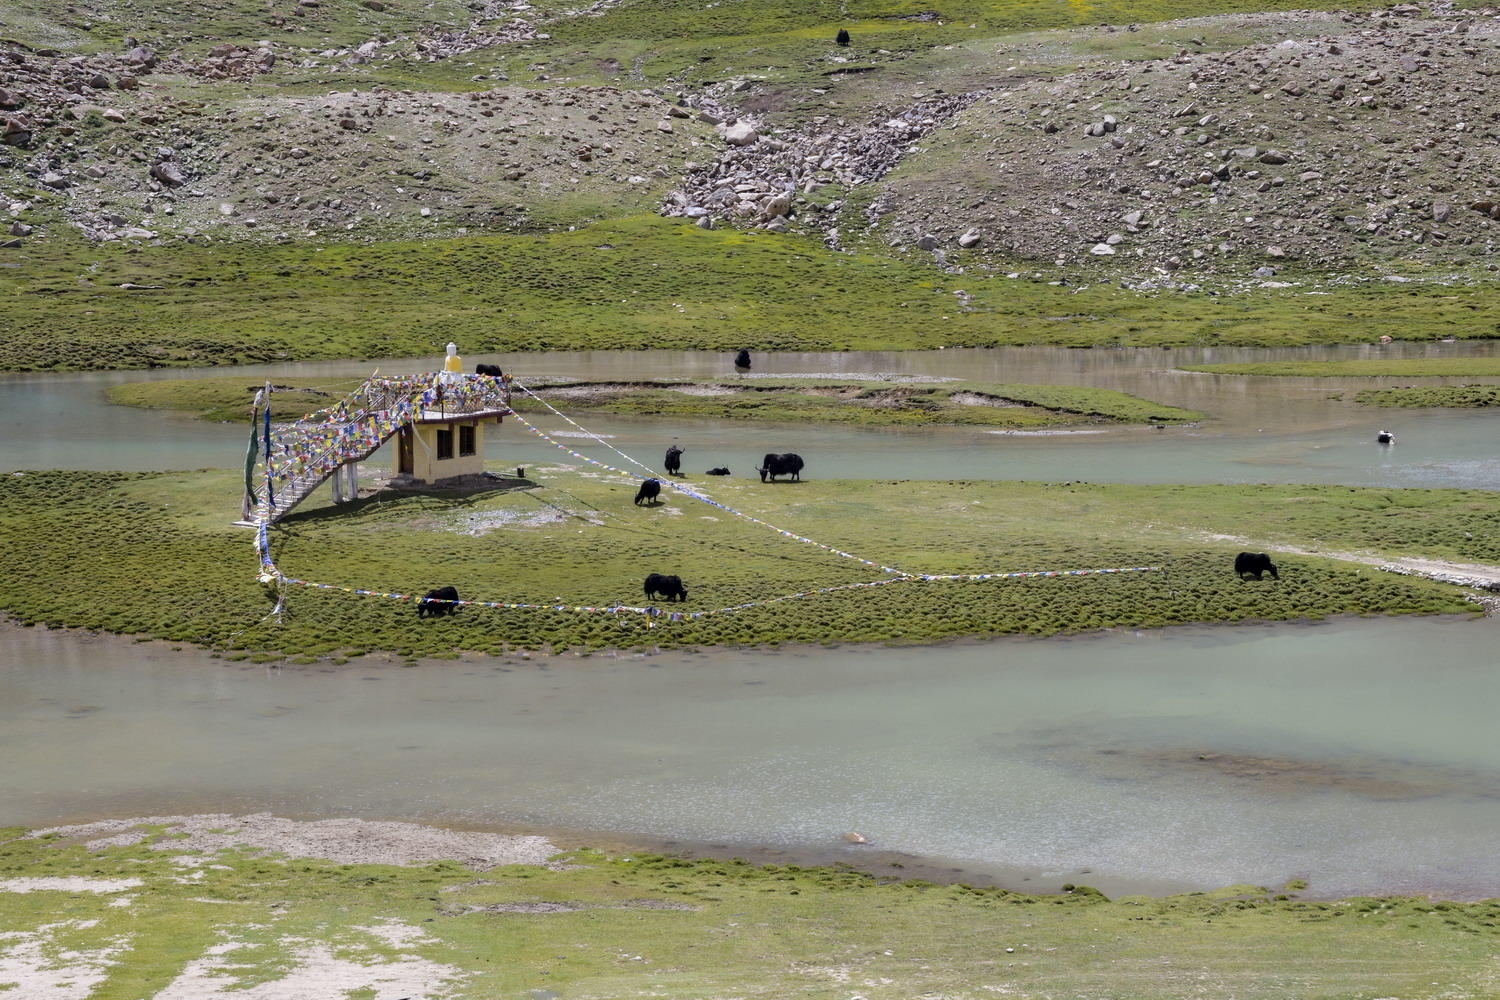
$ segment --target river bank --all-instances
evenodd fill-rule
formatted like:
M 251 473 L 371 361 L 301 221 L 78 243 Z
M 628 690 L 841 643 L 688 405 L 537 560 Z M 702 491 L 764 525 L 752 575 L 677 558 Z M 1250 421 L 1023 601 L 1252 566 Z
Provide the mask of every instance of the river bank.
M 0 895 L 8 944 L 0 975 L 29 995 L 91 996 L 122 990 L 161 998 L 276 997 L 361 989 L 378 996 L 638 996 L 781 995 L 903 997 L 917 991 L 966 996 L 976 988 L 1172 998 L 1198 996 L 1205 974 L 1241 998 L 1270 998 L 1310 987 L 1341 995 L 1479 996 L 1488 975 L 1495 903 L 1458 904 L 1399 898 L 1317 903 L 1252 887 L 1158 899 L 1131 897 L 1112 901 L 1084 887 L 1053 897 L 867 876 L 844 870 L 581 853 L 562 866 L 338 863 L 299 852 L 285 859 L 246 848 L 218 853 L 192 841 L 176 844 L 172 825 L 101 847 L 12 835 L 0 847 Z M 1189 969 L 1171 961 L 1187 949 L 1194 957 Z
M 216 659 L 183 645 L 19 627 L 0 631 L 0 741 L 13 779 L 0 822 L 45 828 L 111 816 L 156 818 L 146 844 L 132 834 L 97 853 L 67 841 L 0 841 L 0 921 L 11 947 L 3 973 L 13 981 L 45 985 L 60 949 L 89 987 L 208 998 L 253 981 L 266 990 L 373 987 L 469 997 L 557 987 L 585 995 L 722 995 L 736 969 L 766 991 L 891 998 L 992 984 L 1013 990 L 1194 997 L 1205 970 L 1238 996 L 1271 998 L 1313 984 L 1329 995 L 1480 996 L 1499 907 L 1480 900 L 1496 896 L 1493 741 L 1486 740 L 1494 621 L 1426 618 L 1105 633 L 1072 639 L 972 641 L 911 648 L 784 646 L 779 651 L 434 658 L 402 670 L 399 656 L 273 667 Z M 542 840 L 569 854 L 562 869 L 502 865 L 505 844 L 543 852 Z M 825 978 L 829 954 L 850 978 Z M 379 933 L 409 935 L 388 949 Z

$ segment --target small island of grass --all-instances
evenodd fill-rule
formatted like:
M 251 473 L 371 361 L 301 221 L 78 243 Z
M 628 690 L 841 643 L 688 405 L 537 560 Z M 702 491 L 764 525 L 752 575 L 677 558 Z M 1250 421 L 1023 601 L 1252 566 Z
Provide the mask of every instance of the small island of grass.
M 1118 391 L 1090 387 L 978 383 L 964 381 L 868 380 L 820 378 L 758 378 L 715 381 L 675 379 L 537 382 L 536 393 L 564 410 L 638 415 L 876 426 L 974 425 L 992 428 L 1023 429 L 1098 424 L 1182 423 L 1202 419 L 1202 413 L 1146 400 Z M 140 381 L 113 387 L 106 392 L 111 403 L 149 408 L 179 410 L 209 421 L 246 420 L 257 389 L 265 384 L 264 378 L 234 377 Z M 289 419 L 328 405 L 358 385 L 359 379 L 275 379 L 270 399 L 276 419 Z M 541 405 L 518 390 L 513 403 L 522 412 L 541 410 Z
M 1500 385 L 1468 385 L 1464 386 L 1412 386 L 1360 391 L 1355 397 L 1356 402 L 1365 405 L 1395 408 L 1483 408 L 1500 406 Z
M 1279 581 L 1241 582 L 1230 569 L 1239 543 L 1225 539 L 1251 525 L 1260 539 L 1481 562 L 1500 561 L 1500 501 L 1485 491 L 1358 489 L 1328 486 L 1181 486 L 830 480 L 762 485 L 755 477 L 696 482 L 712 498 L 788 530 L 907 572 L 937 574 L 1165 566 L 1168 572 L 973 582 L 909 582 L 822 594 L 647 628 L 643 615 L 463 608 L 456 616 L 420 621 L 411 602 L 290 586 L 282 621 L 266 619 L 277 596 L 258 583 L 249 530 L 229 524 L 239 510 L 240 478 L 228 471 L 179 473 L 36 472 L 0 477 L 0 534 L 26 543 L 0 546 L 0 610 L 22 623 L 72 626 L 204 644 L 233 656 L 345 658 L 376 650 L 412 657 L 478 652 L 831 642 L 908 642 L 1009 634 L 1038 635 L 1201 622 L 1312 619 L 1341 614 L 1456 613 L 1475 610 L 1456 588 L 1318 556 L 1285 556 Z M 680 573 L 691 601 L 662 608 L 697 612 L 879 578 L 884 574 L 666 490 L 660 507 L 634 507 L 635 481 L 548 465 L 479 493 L 370 489 L 356 502 L 334 507 L 320 494 L 272 530 L 273 555 L 284 574 L 313 582 L 410 594 L 451 583 L 468 599 L 557 605 L 641 605 L 645 572 Z
M 1406 359 L 1356 359 L 1337 361 L 1295 361 L 1185 365 L 1178 367 L 1180 371 L 1222 375 L 1315 377 L 1500 377 L 1500 357 L 1470 357 L 1464 358 Z

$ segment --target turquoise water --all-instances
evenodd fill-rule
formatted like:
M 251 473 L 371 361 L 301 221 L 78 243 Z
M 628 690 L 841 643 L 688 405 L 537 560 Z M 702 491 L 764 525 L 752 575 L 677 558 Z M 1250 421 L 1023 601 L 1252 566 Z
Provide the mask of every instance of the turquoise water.
M 1020 436 L 965 429 L 899 430 L 590 417 L 585 423 L 623 449 L 654 464 L 671 442 L 686 447 L 686 468 L 701 471 L 721 465 L 748 476 L 765 452 L 795 450 L 807 458 L 810 478 L 982 478 L 1140 482 L 1312 482 L 1366 485 L 1500 488 L 1500 436 L 1493 413 L 1460 410 L 1398 411 L 1372 409 L 1329 399 L 1330 393 L 1368 386 L 1368 381 L 1221 377 L 1174 372 L 1173 365 L 1198 362 L 1394 356 L 1494 356 L 1500 343 L 1262 350 L 1116 351 L 1031 348 L 903 353 L 767 354 L 757 358 L 757 373 L 887 373 L 961 376 L 979 380 L 1092 385 L 1123 390 L 1211 414 L 1201 426 L 1167 429 L 1125 428 L 1102 433 Z M 0 419 L 9 431 L 0 441 L 0 469 L 61 467 L 138 469 L 235 467 L 242 456 L 244 429 L 103 403 L 106 386 L 140 378 L 182 377 L 192 372 L 138 372 L 76 375 L 0 377 Z M 629 378 L 655 375 L 734 378 L 722 356 L 694 352 L 585 352 L 486 357 L 526 376 Z M 515 424 L 490 438 L 489 457 L 494 461 L 527 466 L 560 460 L 560 453 Z M 419 368 L 409 361 L 268 366 L 244 370 L 272 377 L 337 376 Z M 1387 425 L 1398 433 L 1397 446 L 1375 446 L 1374 432 Z M 541 422 L 547 430 L 573 430 L 554 418 Z M 584 451 L 607 457 L 595 444 Z
M 460 824 L 518 824 L 724 845 L 761 845 L 858 860 L 841 835 L 857 829 L 885 849 L 1040 888 L 1071 880 L 1118 890 L 1160 891 L 1307 877 L 1318 894 L 1424 890 L 1457 897 L 1500 895 L 1500 744 L 1492 733 L 1500 686 L 1494 655 L 1500 620 L 1394 620 L 1120 633 L 1065 640 L 987 642 L 911 649 L 853 648 L 525 661 L 488 659 L 421 665 L 267 669 L 113 640 L 85 644 L 38 630 L 0 634 L 0 745 L 9 777 L 0 823 L 37 824 L 109 815 L 264 809 L 291 814 L 418 818 Z

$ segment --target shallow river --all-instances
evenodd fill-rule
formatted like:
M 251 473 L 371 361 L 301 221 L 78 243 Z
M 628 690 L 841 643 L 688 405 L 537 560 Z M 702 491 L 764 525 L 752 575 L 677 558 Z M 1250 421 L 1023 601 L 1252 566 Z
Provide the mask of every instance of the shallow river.
M 0 631 L 0 749 L 7 779 L 0 826 L 159 812 L 270 810 L 309 816 L 347 814 L 576 831 L 736 849 L 771 846 L 814 860 L 858 859 L 879 851 L 906 852 L 969 877 L 1046 888 L 1071 880 L 1118 890 L 1159 891 L 1309 877 L 1317 894 L 1411 890 L 1458 896 L 1500 895 L 1500 741 L 1493 739 L 1500 618 L 1482 621 L 1378 620 L 1307 626 L 1196 628 L 1062 640 L 973 643 L 909 650 L 852 648 L 534 661 L 480 659 L 402 669 L 391 664 L 274 670 L 119 640 L 90 641 L 31 630 Z M 1230 378 L 1172 372 L 1187 362 L 1499 354 L 1500 343 L 1259 351 L 1077 351 L 1042 349 L 760 356 L 760 373 L 900 373 L 1112 387 L 1211 414 L 1200 427 L 1028 437 L 969 430 L 893 431 L 589 418 L 618 445 L 654 462 L 668 441 L 685 443 L 689 470 L 725 463 L 744 476 L 763 451 L 798 449 L 811 475 L 1165 482 L 1312 482 L 1500 488 L 1500 436 L 1485 412 L 1367 410 L 1327 397 L 1369 382 Z M 194 375 L 180 372 L 0 377 L 0 468 L 233 468 L 241 457 L 243 428 L 103 404 L 103 388 L 126 380 Z M 642 352 L 482 357 L 523 375 L 727 377 L 724 356 Z M 513 424 L 492 439 L 491 459 L 533 466 L 563 457 Z M 267 377 L 359 375 L 374 364 L 263 366 Z M 1398 431 L 1396 448 L 1372 443 L 1379 426 Z M 873 838 L 871 849 L 842 844 L 850 829 Z M 387 373 L 418 367 L 408 360 L 380 364 Z
M 1175 365 L 1205 362 L 1400 357 L 1497 356 L 1500 342 L 1289 349 L 1075 350 L 1044 348 L 760 355 L 756 373 L 890 373 L 964 377 L 977 380 L 1096 385 L 1209 413 L 1203 425 L 1156 431 L 1138 426 L 1098 432 L 1027 436 L 968 429 L 897 430 L 767 425 L 747 422 L 667 421 L 591 416 L 582 422 L 624 450 L 654 464 L 669 442 L 684 445 L 689 471 L 724 465 L 747 476 L 766 451 L 796 450 L 807 459 L 809 477 L 989 478 L 1109 482 L 1314 482 L 1362 485 L 1500 488 L 1500 438 L 1493 413 L 1457 410 L 1382 410 L 1329 399 L 1330 394 L 1370 387 L 1371 381 L 1211 376 L 1173 371 Z M 243 428 L 105 404 L 103 390 L 122 381 L 227 373 L 222 370 L 0 377 L 0 469 L 39 468 L 172 469 L 237 466 L 243 451 Z M 631 378 L 662 376 L 733 378 L 724 356 L 694 352 L 585 352 L 469 358 L 494 361 L 526 377 Z M 514 424 L 488 439 L 490 459 L 525 466 L 557 462 L 562 454 Z M 420 363 L 408 361 L 261 366 L 239 370 L 275 378 L 411 371 Z M 1397 446 L 1381 448 L 1372 439 L 1384 425 L 1397 432 Z M 1424 383 L 1499 381 L 1473 378 L 1409 380 Z M 548 430 L 572 430 L 554 417 L 541 421 Z M 582 450 L 609 459 L 596 444 Z
M 422 665 L 265 669 L 121 641 L 83 643 L 35 630 L 0 633 L 0 745 L 10 786 L 0 801 L 0 825 L 183 811 L 248 810 L 436 819 L 461 824 L 518 824 L 727 845 L 773 845 L 827 861 L 879 849 L 909 852 L 1004 883 L 1048 888 L 1069 880 L 1106 889 L 1160 891 L 1308 877 L 1316 894 L 1423 889 L 1457 897 L 1500 895 L 1500 747 L 1492 724 L 1500 683 L 1493 661 L 1500 620 L 1357 621 L 1318 625 L 1180 629 L 1060 640 L 972 643 L 921 649 L 818 649 L 527 662 L 490 660 Z M 874 848 L 843 846 L 850 829 L 871 837 Z

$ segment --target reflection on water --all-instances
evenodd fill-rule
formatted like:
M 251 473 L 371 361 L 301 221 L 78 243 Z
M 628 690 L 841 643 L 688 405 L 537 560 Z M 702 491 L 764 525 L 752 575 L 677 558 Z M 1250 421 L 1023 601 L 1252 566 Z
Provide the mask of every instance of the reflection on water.
M 612 443 L 653 462 L 672 441 L 687 447 L 686 468 L 700 472 L 719 464 L 748 476 L 766 451 L 796 450 L 809 460 L 809 474 L 827 477 L 1002 478 L 1136 482 L 1314 482 L 1368 485 L 1500 488 L 1500 465 L 1493 416 L 1481 411 L 1395 411 L 1364 408 L 1327 398 L 1333 393 L 1370 386 L 1370 381 L 1221 377 L 1174 372 L 1175 365 L 1204 362 L 1500 355 L 1500 343 L 1484 342 L 1286 349 L 1076 350 L 1050 348 L 758 355 L 756 373 L 843 372 L 918 374 L 1008 382 L 1082 384 L 1122 390 L 1212 415 L 1200 428 L 1125 428 L 1087 435 L 1001 435 L 974 429 L 892 430 L 590 417 L 589 426 L 616 436 Z M 337 377 L 414 369 L 418 361 L 400 361 L 260 366 L 246 369 L 0 377 L 0 417 L 9 432 L 0 441 L 0 469 L 57 467 L 131 469 L 235 467 L 243 451 L 243 428 L 192 421 L 179 415 L 106 406 L 103 388 L 124 381 L 246 371 L 271 377 Z M 728 357 L 710 353 L 649 351 L 506 355 L 480 357 L 522 374 L 592 378 L 694 377 L 734 379 Z M 517 427 L 488 438 L 490 459 L 525 466 L 556 460 L 560 453 Z M 1388 423 L 1398 431 L 1398 446 L 1380 449 L 1373 442 L 1375 430 Z
M 0 822 L 38 824 L 111 814 L 254 809 L 535 825 L 676 839 L 847 851 L 840 834 L 856 828 L 882 848 L 951 860 L 971 871 L 1027 870 L 1060 878 L 1088 868 L 1090 885 L 1168 889 L 1309 877 L 1319 893 L 1426 890 L 1458 896 L 1500 895 L 1500 750 L 1491 719 L 1500 691 L 1493 655 L 1500 620 L 1475 622 L 1378 620 L 1307 626 L 1182 629 L 1057 641 L 1007 641 L 911 649 L 815 649 L 526 662 L 485 659 L 404 669 L 387 665 L 267 670 L 117 641 L 82 643 L 33 630 L 0 636 L 0 746 L 9 779 Z

